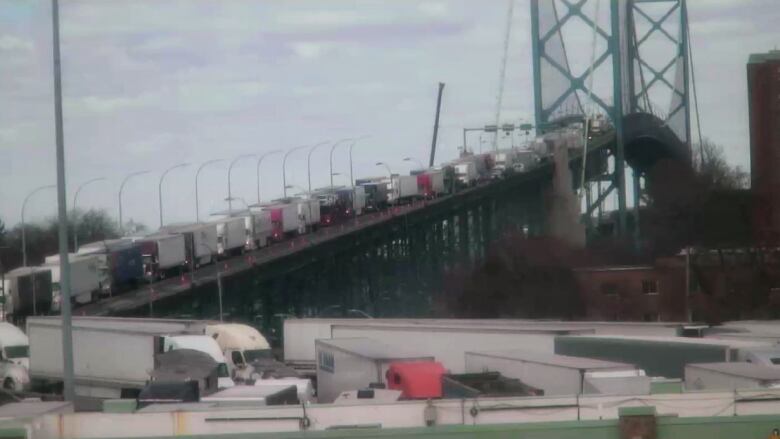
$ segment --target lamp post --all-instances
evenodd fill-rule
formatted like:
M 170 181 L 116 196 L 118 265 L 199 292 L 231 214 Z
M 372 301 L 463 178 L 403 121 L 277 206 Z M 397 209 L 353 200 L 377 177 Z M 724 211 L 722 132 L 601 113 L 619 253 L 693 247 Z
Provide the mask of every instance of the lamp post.
M 126 176 L 121 183 L 118 194 L 119 214 L 119 218 L 118 216 L 120 234 L 124 236 L 123 229 L 123 220 L 122 215 L 123 211 L 122 206 L 122 195 L 124 187 L 128 180 L 133 177 L 150 173 L 152 171 L 146 170 L 144 171 L 140 171 L 132 173 Z
M 420 170 L 422 170 L 426 169 L 422 162 L 419 160 L 415 158 L 410 157 L 407 157 L 403 158 L 403 161 L 409 162 L 413 162 L 417 164 L 418 164 Z
M 273 150 L 265 153 L 261 155 L 258 159 L 257 164 L 257 202 L 259 205 L 261 200 L 260 187 L 260 167 L 263 160 L 267 157 L 274 154 L 280 153 L 283 151 L 278 149 L 277 150 Z
M 226 159 L 212 159 L 201 164 L 198 168 L 196 172 L 195 179 L 195 199 L 196 219 L 196 223 L 199 223 L 199 188 L 198 179 L 199 175 L 203 168 L 209 165 L 224 161 Z
M 47 185 L 45 186 L 41 186 L 36 188 L 27 195 L 23 201 L 21 212 L 22 241 L 23 266 L 26 267 L 27 265 L 26 236 L 25 210 L 28 201 L 32 196 L 41 191 L 48 189 L 54 189 L 57 187 L 54 185 Z
M 234 167 L 240 159 L 256 157 L 256 154 L 242 154 L 233 159 L 229 166 L 228 171 L 228 197 L 227 197 L 229 209 L 228 210 L 228 215 L 232 217 L 232 186 L 231 179 L 233 166 Z
M 330 151 L 329 159 L 330 179 L 330 186 L 333 187 L 333 154 L 337 146 L 345 142 L 351 141 L 355 139 L 351 138 L 346 138 L 337 141 L 332 144 Z
M 171 171 L 175 169 L 186 167 L 190 165 L 189 163 L 181 163 L 171 167 L 167 169 L 161 174 L 158 185 L 159 212 L 160 222 L 160 228 L 162 228 L 164 224 L 163 219 L 163 213 L 162 190 L 162 186 L 165 176 Z
M 325 142 L 321 142 L 317 144 L 316 144 L 310 148 L 307 159 L 307 167 L 308 187 L 308 191 L 310 194 L 312 189 L 311 186 L 311 170 L 310 166 L 311 162 L 311 157 L 314 151 L 319 147 L 325 145 L 330 142 L 326 141 Z
M 302 145 L 290 149 L 286 152 L 283 158 L 283 195 L 285 199 L 287 196 L 287 192 L 286 171 L 286 162 L 288 157 L 294 152 L 302 149 L 307 147 L 307 145 Z
M 86 186 L 95 182 L 108 180 L 104 177 L 99 177 L 87 181 L 81 184 L 77 189 L 74 195 L 72 204 L 73 214 L 74 240 L 74 252 L 78 250 L 78 214 L 76 210 L 77 206 L 77 202 L 78 196 L 81 190 Z
M 354 181 L 355 183 L 353 172 L 353 165 L 352 154 L 353 148 L 356 144 L 358 141 L 369 138 L 371 136 L 362 136 L 353 140 L 349 148 L 349 155 L 350 177 L 351 185 L 354 189 Z

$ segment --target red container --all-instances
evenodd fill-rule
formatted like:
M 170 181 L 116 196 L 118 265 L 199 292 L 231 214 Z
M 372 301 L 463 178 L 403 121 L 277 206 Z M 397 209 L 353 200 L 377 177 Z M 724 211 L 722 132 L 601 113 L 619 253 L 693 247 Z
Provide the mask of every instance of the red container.
M 389 389 L 402 391 L 401 397 L 405 399 L 417 399 L 442 398 L 442 385 L 441 380 L 446 371 L 442 365 L 438 362 L 421 361 L 423 362 L 399 362 L 391 363 L 386 374 L 386 382 Z

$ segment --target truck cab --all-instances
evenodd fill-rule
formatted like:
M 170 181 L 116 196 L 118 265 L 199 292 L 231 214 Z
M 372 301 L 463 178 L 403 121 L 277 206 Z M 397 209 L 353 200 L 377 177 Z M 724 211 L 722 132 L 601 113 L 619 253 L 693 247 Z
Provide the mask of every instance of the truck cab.
M 226 362 L 231 377 L 247 379 L 251 376 L 252 371 L 251 364 L 256 361 L 260 360 L 273 359 L 270 345 L 263 335 L 256 329 L 248 325 L 231 323 L 210 324 L 206 328 L 206 334 L 215 340 L 221 351 Z
M 230 372 L 224 354 L 215 340 L 211 337 L 207 335 L 175 335 L 164 337 L 164 352 L 179 349 L 188 349 L 200 351 L 209 355 L 217 362 L 218 366 L 217 374 L 218 380 L 218 388 L 222 389 L 234 386 L 235 384 L 230 375 Z
M 0 352 L 1 358 L 28 369 L 29 367 L 29 338 L 19 328 L 7 322 L 0 322 Z

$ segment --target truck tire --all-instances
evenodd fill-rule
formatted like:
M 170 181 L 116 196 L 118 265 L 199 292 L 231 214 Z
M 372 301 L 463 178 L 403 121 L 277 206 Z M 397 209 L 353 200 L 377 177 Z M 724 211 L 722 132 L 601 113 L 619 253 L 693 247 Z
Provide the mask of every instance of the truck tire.
M 16 386 L 14 381 L 12 377 L 7 377 L 3 382 L 3 388 L 6 390 L 14 391 L 16 390 Z

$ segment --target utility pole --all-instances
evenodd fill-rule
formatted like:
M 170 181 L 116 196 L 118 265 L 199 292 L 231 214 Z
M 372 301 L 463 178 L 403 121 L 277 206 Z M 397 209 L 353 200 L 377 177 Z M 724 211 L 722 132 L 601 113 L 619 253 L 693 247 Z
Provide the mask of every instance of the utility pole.
M 64 144 L 61 67 L 59 16 L 59 7 L 58 0 L 52 0 L 53 70 L 54 81 L 55 127 L 57 183 L 57 190 L 59 231 L 58 235 L 61 277 L 60 281 L 61 301 L 63 370 L 64 396 L 65 400 L 73 402 L 75 397 L 72 341 L 71 312 L 70 272 L 68 249 L 68 232 Z
M 440 82 L 438 85 L 438 91 L 437 104 L 435 116 L 435 120 L 432 139 L 431 150 L 430 154 L 429 167 L 434 167 L 435 154 L 439 124 L 441 103 L 445 83 Z M 465 133 L 464 135 L 464 140 L 465 138 Z M 464 141 L 464 146 L 465 144 L 465 139 Z

